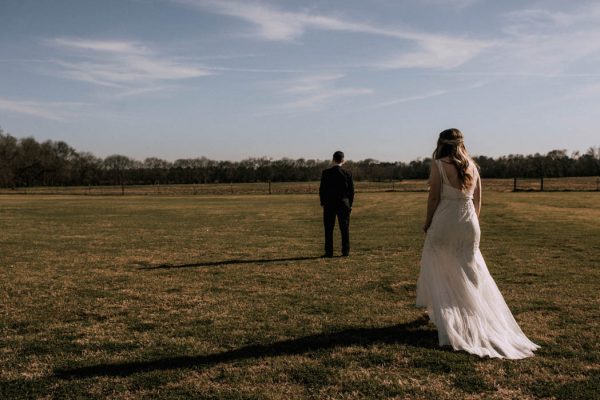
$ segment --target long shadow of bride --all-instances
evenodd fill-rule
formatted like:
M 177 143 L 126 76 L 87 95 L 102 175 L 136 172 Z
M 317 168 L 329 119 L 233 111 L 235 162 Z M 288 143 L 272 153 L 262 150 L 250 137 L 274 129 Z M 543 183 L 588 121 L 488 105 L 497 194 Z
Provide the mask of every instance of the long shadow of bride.
M 237 259 L 218 261 L 199 262 L 195 263 L 181 264 L 171 264 L 165 263 L 158 265 L 152 266 L 139 263 L 138 264 L 144 265 L 138 269 L 144 270 L 161 269 L 188 268 L 195 267 L 203 267 L 218 266 L 238 264 L 268 263 L 270 263 L 293 261 L 300 261 L 320 259 L 322 257 L 314 256 L 307 257 L 294 257 L 270 259 Z
M 329 333 L 324 333 L 262 345 L 252 345 L 220 353 L 205 355 L 172 357 L 146 361 L 141 361 L 107 364 L 100 364 L 77 368 L 56 370 L 54 375 L 62 379 L 91 377 L 96 376 L 126 376 L 137 373 L 150 371 L 186 368 L 207 368 L 214 365 L 241 360 L 280 356 L 285 355 L 298 355 L 314 351 L 327 350 L 335 348 L 355 345 L 366 346 L 377 344 L 395 344 L 402 343 L 418 347 L 437 348 L 437 334 L 435 330 L 427 327 L 427 319 L 423 317 L 411 322 L 382 328 L 358 328 Z

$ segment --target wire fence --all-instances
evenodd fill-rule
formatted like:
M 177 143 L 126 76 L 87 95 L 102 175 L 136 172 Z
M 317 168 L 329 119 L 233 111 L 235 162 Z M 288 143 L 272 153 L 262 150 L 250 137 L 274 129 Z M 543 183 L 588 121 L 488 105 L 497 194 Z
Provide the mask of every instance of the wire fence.
M 99 196 L 134 195 L 145 196 L 170 196 L 211 195 L 255 195 L 278 194 L 317 194 L 319 189 L 319 182 L 257 182 L 255 183 L 235 183 L 152 185 L 96 186 L 49 187 L 7 188 L 0 188 L 0 195 L 66 195 Z M 509 192 L 534 191 L 600 191 L 600 177 L 571 177 L 567 178 L 555 178 L 535 179 L 528 178 L 498 179 L 484 179 L 482 185 L 485 191 Z M 427 180 L 404 180 L 400 181 L 365 182 L 363 181 L 355 182 L 356 191 L 360 193 L 379 192 L 426 192 L 428 188 Z
M 600 191 L 600 177 L 572 177 L 568 178 L 540 178 L 536 179 L 528 178 L 513 179 L 513 191 Z

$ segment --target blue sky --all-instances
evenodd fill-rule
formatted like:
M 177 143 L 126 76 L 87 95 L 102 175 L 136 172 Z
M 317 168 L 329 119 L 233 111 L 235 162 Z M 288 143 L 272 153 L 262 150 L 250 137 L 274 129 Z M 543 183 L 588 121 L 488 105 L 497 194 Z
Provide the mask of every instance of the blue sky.
M 235 160 L 255 156 L 328 159 L 335 149 L 343 149 L 349 159 L 409 160 L 430 155 L 439 130 L 456 126 L 464 132 L 470 153 L 497 156 L 503 154 L 545 152 L 552 149 L 583 150 L 600 144 L 600 2 L 579 1 L 405 0 L 254 1 L 220 0 L 1 0 L 0 9 L 0 127 L 14 135 L 66 141 L 77 149 L 103 156 L 119 152 L 140 159 L 155 155 L 169 160 L 199 156 Z

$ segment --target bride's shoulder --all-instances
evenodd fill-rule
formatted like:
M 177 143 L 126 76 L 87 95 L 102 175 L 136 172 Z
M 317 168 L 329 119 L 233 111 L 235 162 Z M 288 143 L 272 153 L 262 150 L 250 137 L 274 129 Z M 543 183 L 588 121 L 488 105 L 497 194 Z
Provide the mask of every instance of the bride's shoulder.
M 472 172 L 474 174 L 478 174 L 479 172 L 479 168 L 476 162 L 471 158 L 468 159 L 469 163 L 469 168 Z

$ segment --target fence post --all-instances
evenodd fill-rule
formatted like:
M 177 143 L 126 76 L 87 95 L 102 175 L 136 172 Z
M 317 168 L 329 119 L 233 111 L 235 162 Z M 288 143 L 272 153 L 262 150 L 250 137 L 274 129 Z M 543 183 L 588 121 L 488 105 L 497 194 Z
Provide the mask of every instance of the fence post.
M 517 177 L 514 177 L 513 180 L 513 192 L 516 192 L 517 190 Z
M 540 187 L 540 191 L 543 192 L 544 190 L 544 183 L 545 169 L 545 165 L 543 160 L 542 158 L 541 165 L 541 170 Z
M 271 181 L 270 179 L 268 182 L 268 192 L 270 196 L 272 194 Z

